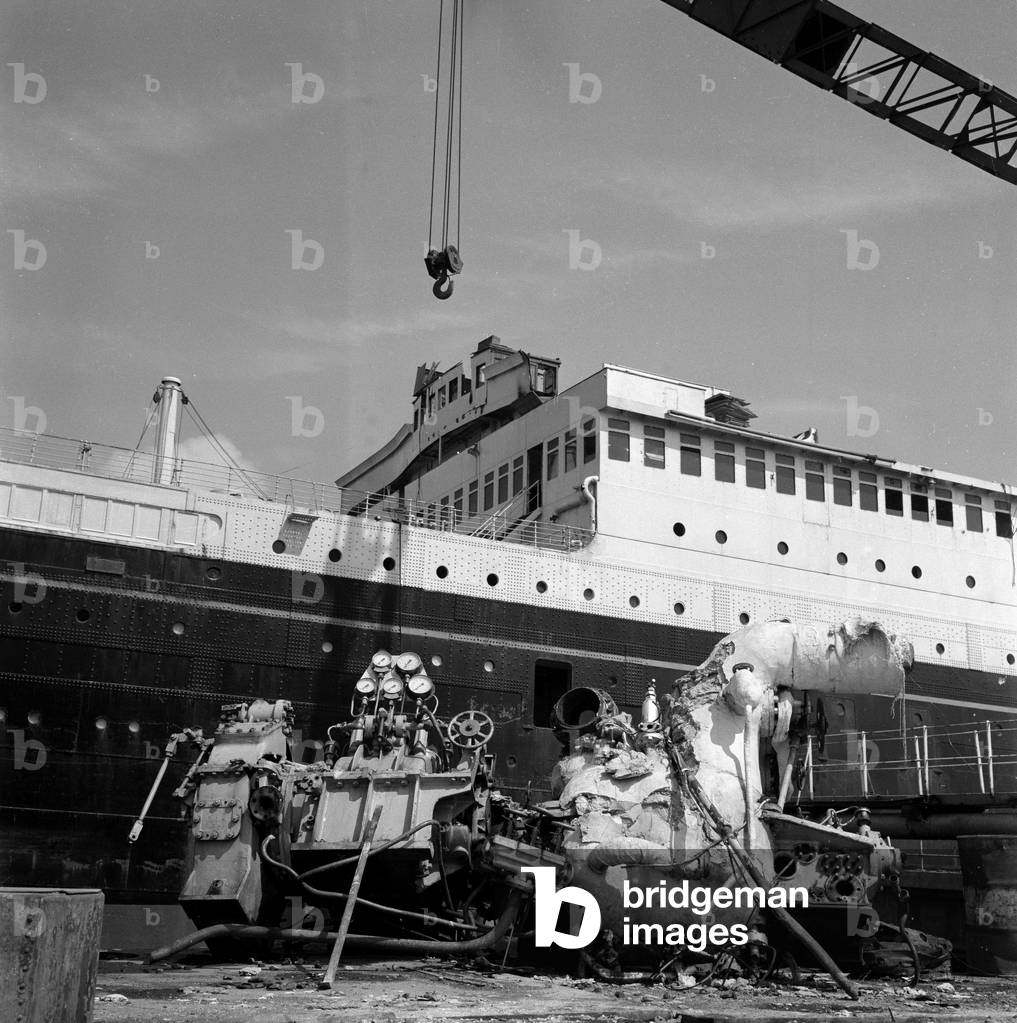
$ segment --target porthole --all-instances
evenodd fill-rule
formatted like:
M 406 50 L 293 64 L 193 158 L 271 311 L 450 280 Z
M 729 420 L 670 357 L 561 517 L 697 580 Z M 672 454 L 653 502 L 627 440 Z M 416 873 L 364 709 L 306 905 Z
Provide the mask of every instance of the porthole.
M 447 567 L 448 566 L 440 565 L 436 568 L 436 576 L 440 579 L 444 579 L 448 577 L 449 571 Z
M 76 620 L 80 623 L 85 623 L 89 621 L 91 614 L 87 608 L 81 608 L 76 613 Z
M 138 734 L 140 731 L 140 722 L 133 720 L 129 722 L 128 727 L 129 731 L 133 734 Z
M 11 614 L 16 614 L 20 613 L 23 609 L 23 604 L 20 602 L 12 602 L 8 605 L 8 609 Z
M 220 580 L 222 576 L 222 569 L 216 566 L 211 566 L 206 569 L 206 578 L 210 581 L 214 582 Z
M 0 724 L 6 723 L 7 717 L 6 708 L 0 708 Z
M 336 563 L 340 561 L 342 557 L 342 552 L 336 548 L 331 548 L 328 553 L 328 558 L 331 562 Z
M 629 603 L 630 607 L 634 608 L 638 608 L 640 605 L 640 600 L 638 596 L 632 595 L 629 599 Z
M 841 702 L 837 702 L 834 708 L 837 716 L 842 718 L 846 717 L 847 709 L 845 704 Z
M 685 613 L 686 609 L 685 605 L 679 601 L 674 604 L 674 611 L 676 615 L 681 615 Z
M 327 640 L 322 642 L 321 647 L 321 651 L 326 654 L 333 652 L 334 647 L 332 642 Z
M 536 589 L 538 593 L 543 594 L 547 592 L 548 588 L 548 584 L 544 580 L 539 580 L 536 584 Z
M 842 566 L 846 565 L 848 561 L 847 555 L 843 552 L 839 552 L 836 557 L 837 563 Z
M 787 543 L 783 541 L 780 541 L 777 546 L 777 550 L 780 555 L 787 555 L 789 551 L 789 547 Z
M 945 645 L 942 643 L 936 643 L 935 649 L 937 654 L 941 655 L 945 653 Z
M 721 544 L 725 544 L 728 538 L 726 532 L 722 530 L 718 530 L 715 534 L 715 538 L 717 543 Z
M 884 561 L 881 559 L 876 559 L 874 564 L 876 571 L 881 573 L 885 571 L 886 566 Z
M 434 654 L 431 658 L 431 663 L 433 667 L 440 668 L 443 664 L 443 658 L 438 654 Z
M 968 588 L 974 588 L 976 584 L 976 581 L 974 577 L 968 574 L 965 581 Z
M 186 630 L 184 623 L 180 622 L 174 622 L 171 628 L 172 633 L 177 636 L 183 636 Z
M 1014 665 L 1015 661 L 1015 655 L 1009 652 L 1006 656 L 1006 661 L 1008 665 Z
M 924 723 L 924 718 L 922 714 L 915 711 L 912 715 L 912 721 L 915 726 L 922 726 Z
M 489 660 L 484 662 L 483 667 L 484 671 L 488 673 L 492 673 L 495 667 L 492 661 Z
M 280 539 L 276 539 L 272 544 L 271 550 L 276 554 L 283 554 L 286 549 L 286 545 L 284 541 Z
M 490 573 L 487 577 L 487 582 L 489 586 L 493 587 L 498 585 L 499 579 L 498 575 L 494 573 Z
M 595 591 L 591 588 L 586 588 L 583 593 L 584 599 L 588 601 L 592 601 L 595 596 Z
M 41 713 L 36 710 L 28 712 L 27 720 L 30 725 L 36 726 L 40 724 L 41 720 Z
M 745 612 L 741 612 L 739 615 L 739 622 L 743 625 L 747 625 L 750 620 L 749 614 Z
M 922 569 L 916 565 L 912 567 L 911 572 L 912 576 L 916 579 L 920 579 L 922 576 Z
M 507 767 L 512 768 L 516 768 L 518 761 L 516 757 L 512 755 L 508 755 L 506 759 L 506 763 Z
M 395 567 L 396 563 L 394 559 L 390 557 L 386 557 L 383 561 L 383 568 L 387 571 L 392 571 Z
M 108 726 L 108 721 L 104 716 L 100 716 L 96 718 L 94 722 L 96 730 L 101 731 L 105 731 Z
M 679 522 L 675 522 L 673 526 L 673 532 L 677 537 L 681 537 L 685 535 L 686 529 L 683 523 Z

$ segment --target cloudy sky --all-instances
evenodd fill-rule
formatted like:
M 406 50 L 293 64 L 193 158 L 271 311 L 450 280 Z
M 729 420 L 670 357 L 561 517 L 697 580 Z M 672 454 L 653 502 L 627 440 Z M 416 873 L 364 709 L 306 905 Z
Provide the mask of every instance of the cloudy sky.
M 566 384 L 610 361 L 725 388 L 752 401 L 759 428 L 787 434 L 815 424 L 823 442 L 1013 483 L 1017 309 L 1014 188 L 799 80 L 654 0 L 466 0 L 461 247 L 466 266 L 450 302 L 435 301 L 425 272 L 437 18 L 438 0 L 30 0 L 8 3 L 0 14 L 3 250 L 0 254 L 0 425 L 12 425 L 18 407 L 40 408 L 52 433 L 132 447 L 159 377 L 177 374 L 199 411 L 248 463 L 262 470 L 330 480 L 384 442 L 406 418 L 416 364 L 457 362 L 485 335 L 561 360 Z M 851 10 L 1017 93 L 1017 17 L 1012 0 L 843 0 Z M 878 246 L 879 264 L 869 271 L 847 268 L 848 231 Z M 570 63 L 597 78 L 597 102 L 570 102 Z M 595 270 L 570 268 L 570 236 L 595 242 L 602 260 Z M 321 246 L 321 267 L 292 269 L 293 232 Z M 324 428 L 314 437 L 293 434 L 294 403 L 321 410 Z M 876 436 L 858 437 L 847 412 L 850 401 L 879 415 Z M 19 241 L 45 244 L 45 265 L 16 268 Z M 313 79 L 293 103 L 294 64 Z M 40 260 L 30 246 L 21 263 Z

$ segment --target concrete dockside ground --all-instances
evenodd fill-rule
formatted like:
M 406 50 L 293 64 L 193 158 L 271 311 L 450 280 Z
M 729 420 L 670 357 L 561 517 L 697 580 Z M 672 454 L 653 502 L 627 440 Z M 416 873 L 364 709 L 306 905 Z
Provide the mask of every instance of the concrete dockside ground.
M 336 991 L 318 990 L 327 960 L 324 956 L 217 965 L 199 957 L 149 968 L 137 960 L 104 960 L 100 965 L 93 1023 L 309 1023 L 387 1023 L 440 1020 L 613 1021 L 774 1021 L 852 1019 L 895 1022 L 1017 1020 L 1017 978 L 935 977 L 912 989 L 903 981 L 862 981 L 860 1000 L 852 1001 L 823 974 L 804 974 L 800 985 L 754 987 L 735 979 L 718 986 L 687 988 L 638 984 L 614 985 L 557 975 L 482 972 L 449 960 L 434 958 L 390 960 L 350 958 L 340 968 Z

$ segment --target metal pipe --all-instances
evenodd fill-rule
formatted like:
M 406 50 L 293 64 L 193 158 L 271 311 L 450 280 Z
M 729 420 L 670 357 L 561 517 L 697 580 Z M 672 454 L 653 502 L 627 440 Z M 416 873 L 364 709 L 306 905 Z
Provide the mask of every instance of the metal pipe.
M 928 739 L 928 725 L 922 725 L 923 737 L 924 776 L 925 795 L 928 795 L 930 791 L 929 776 L 929 762 Z
M 487 949 L 507 934 L 518 914 L 523 894 L 512 890 L 504 909 L 493 928 L 481 937 L 458 941 L 423 939 L 384 938 L 371 935 L 349 934 L 346 940 L 348 946 L 383 952 L 404 952 L 408 954 L 431 954 L 438 951 L 448 954 L 469 954 Z M 256 940 L 268 938 L 283 940 L 314 941 L 334 941 L 338 933 L 300 929 L 289 929 L 240 924 L 217 924 L 199 930 L 171 944 L 154 950 L 149 957 L 149 963 L 162 961 L 210 938 L 227 937 Z
M 861 758 L 862 788 L 863 796 L 868 797 L 869 791 L 868 759 L 867 754 L 867 739 L 866 732 L 862 730 L 861 735 L 860 758 Z
M 179 434 L 183 394 L 180 379 L 175 377 L 164 377 L 157 390 L 158 413 L 155 456 L 153 471 L 153 484 L 172 485 L 178 450 Z
M 986 753 L 988 768 L 988 777 L 989 795 L 995 796 L 994 772 L 991 723 L 986 720 Z
M 954 839 L 959 835 L 974 834 L 1017 835 L 1017 811 L 994 812 L 953 812 L 934 814 L 924 819 L 909 819 L 898 813 L 884 810 L 872 812 L 871 827 L 887 837 L 925 839 Z
M 980 737 L 979 733 L 977 729 L 973 732 L 974 736 L 977 759 L 980 788 L 983 795 L 986 791 L 983 767 L 983 761 Z

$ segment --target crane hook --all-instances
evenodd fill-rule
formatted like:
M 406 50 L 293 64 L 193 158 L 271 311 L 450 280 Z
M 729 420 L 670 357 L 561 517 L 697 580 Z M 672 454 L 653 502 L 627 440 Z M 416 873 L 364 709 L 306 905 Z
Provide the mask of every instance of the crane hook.
M 453 281 L 446 275 L 442 275 L 435 282 L 432 288 L 432 293 L 440 300 L 448 300 L 452 295 L 454 287 Z

